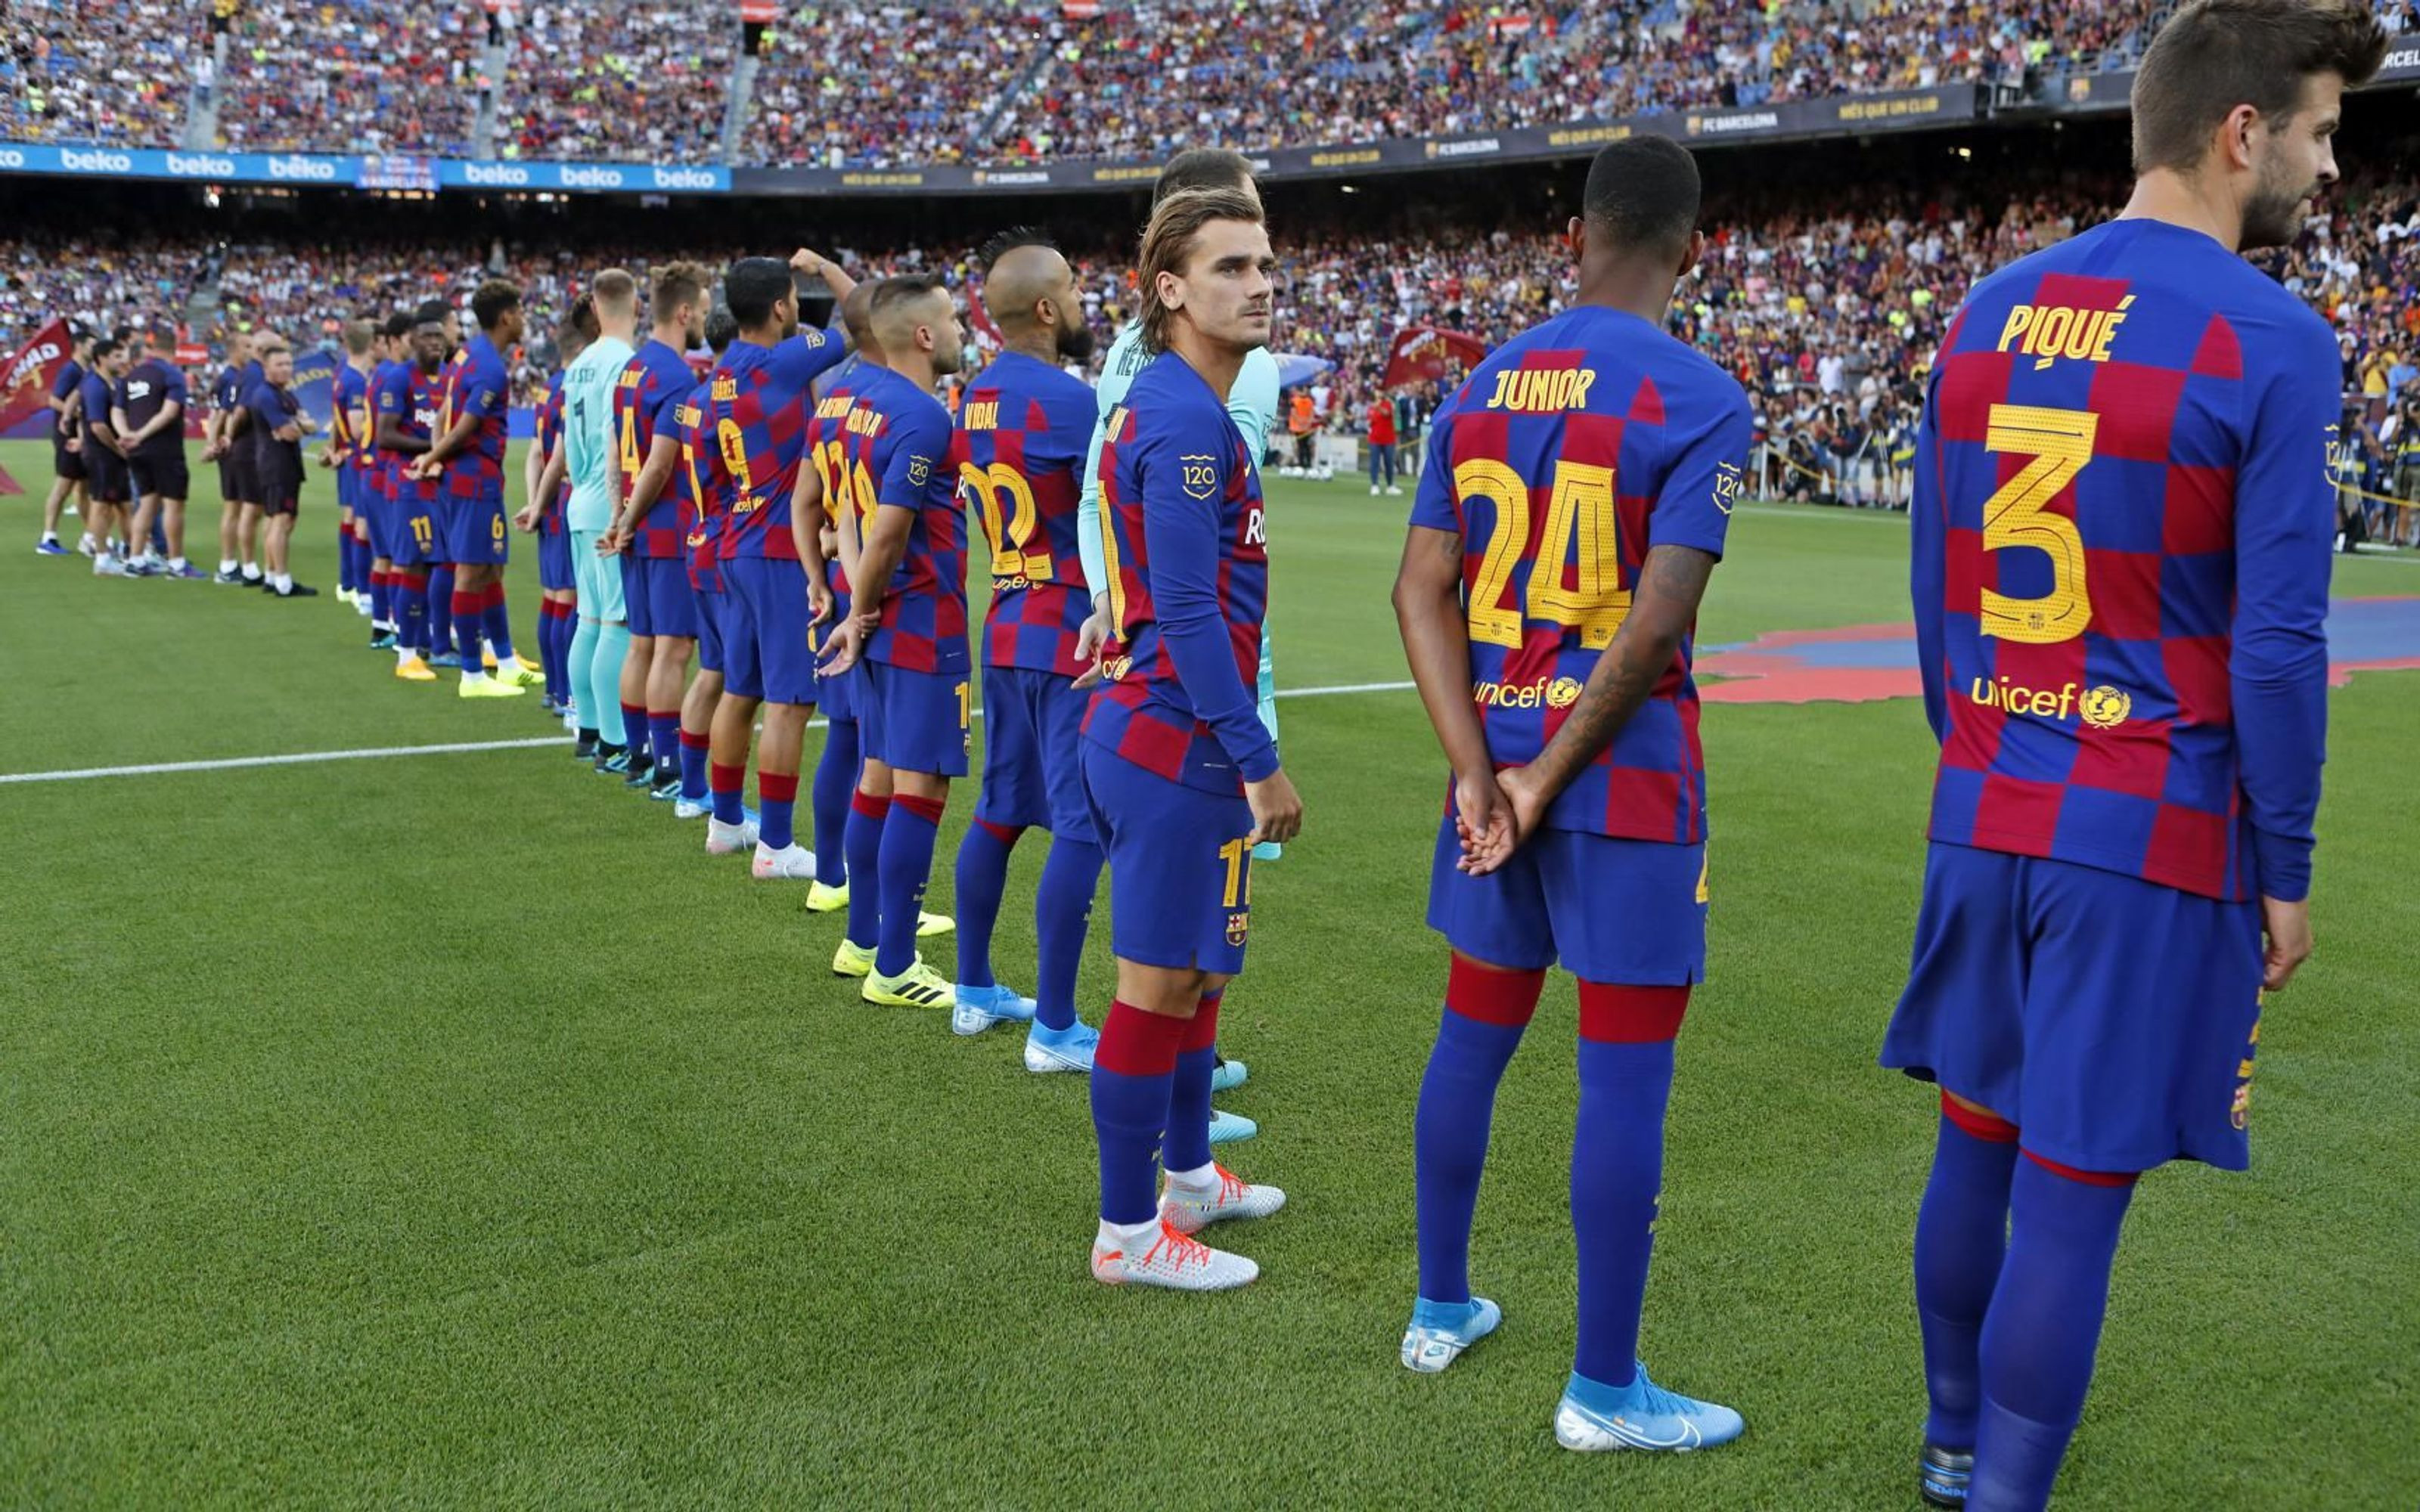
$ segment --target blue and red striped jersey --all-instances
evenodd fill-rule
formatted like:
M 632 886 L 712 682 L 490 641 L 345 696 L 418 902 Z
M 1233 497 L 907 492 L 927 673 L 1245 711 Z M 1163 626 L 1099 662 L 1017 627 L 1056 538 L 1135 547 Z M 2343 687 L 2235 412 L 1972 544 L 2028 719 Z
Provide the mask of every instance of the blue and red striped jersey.
M 1259 717 L 1256 691 L 1268 589 L 1265 513 L 1257 468 L 1225 401 L 1181 356 L 1166 351 L 1147 364 L 1106 420 L 1099 474 L 1111 616 L 1128 650 L 1111 660 L 1085 715 L 1084 736 L 1156 774 L 1205 791 L 1233 795 L 1278 771 L 1275 741 Z
M 376 365 L 369 378 L 367 393 L 370 417 L 370 476 L 373 488 L 387 499 L 396 497 L 396 470 L 411 459 L 406 455 L 377 445 L 379 417 L 393 414 L 409 423 L 411 412 L 411 363 L 391 359 Z
M 677 440 L 675 410 L 699 381 L 682 353 L 665 342 L 650 338 L 626 363 L 613 389 L 612 404 L 620 481 L 619 501 L 628 502 L 658 437 Z M 644 558 L 673 558 L 682 555 L 685 536 L 678 503 L 679 470 L 666 482 L 634 532 L 634 553 Z
M 1076 655 L 1077 637 L 1092 608 L 1078 548 L 1078 515 L 1083 469 L 1098 410 L 1092 388 L 1052 365 L 1015 352 L 998 358 L 968 386 L 962 400 L 949 461 L 960 491 L 977 511 L 991 548 L 991 600 L 984 630 L 985 665 L 1048 671 L 1074 678 L 1089 669 Z
M 848 471 L 847 420 L 858 386 L 876 369 L 853 352 L 820 381 L 819 393 L 813 398 L 806 432 L 806 455 L 822 480 L 826 518 L 837 520 L 842 508 L 855 508 L 857 493 Z M 830 582 L 836 593 L 846 594 L 850 587 L 836 553 L 830 564 Z
M 464 415 L 475 416 L 479 423 L 468 448 L 447 458 L 442 465 L 447 495 L 456 499 L 486 501 L 502 498 L 508 422 L 509 380 L 502 357 L 484 332 L 474 333 L 459 357 L 446 368 L 440 435 L 447 433 Z
M 2335 512 L 2326 455 L 2338 417 L 2339 363 L 2325 321 L 2207 234 L 2149 219 L 2115 221 L 2021 260 L 1975 286 L 1946 337 L 1918 439 L 1913 507 L 1913 586 L 1928 717 L 1942 746 L 1930 825 L 1934 841 L 2093 866 L 2216 899 L 2304 896 L 2325 735 L 2325 617 Z
M 953 428 L 949 413 L 939 401 L 888 368 L 876 370 L 858 386 L 845 425 L 849 471 L 863 523 L 870 526 L 879 507 L 902 509 L 910 515 L 905 548 L 881 600 L 879 624 L 863 648 L 866 658 L 912 671 L 955 672 L 969 670 L 966 525 L 949 466 Z
M 1410 523 L 1461 536 L 1472 691 L 1493 761 L 1500 768 L 1532 763 L 1559 728 L 1626 617 L 1648 553 L 1662 545 L 1722 554 L 1752 440 L 1752 412 L 1741 385 L 1705 358 L 1636 315 L 1582 304 L 1515 337 L 1492 352 L 1435 415 Z M 1708 833 L 1692 628 L 1655 684 L 1606 748 L 1547 809 L 1547 827 L 1621 838 L 1693 845 Z
M 425 372 L 413 365 L 405 369 L 406 406 L 403 421 L 404 432 L 428 441 L 442 433 L 446 399 L 450 389 L 450 367 L 441 366 L 436 372 Z M 433 503 L 443 494 L 443 477 L 416 479 L 404 476 L 400 470 L 419 460 L 421 454 L 396 453 L 396 498 L 422 503 Z
M 701 592 L 721 592 L 721 536 L 726 515 L 730 481 L 706 420 L 712 380 L 699 379 L 674 412 L 682 455 L 678 474 L 681 491 L 684 543 L 691 586 Z
M 368 451 L 367 377 L 347 362 L 336 366 L 332 384 L 332 436 L 340 468 L 357 470 L 365 465 Z
M 562 371 L 558 370 L 550 379 L 545 397 L 535 410 L 534 444 L 542 459 L 551 456 L 561 437 L 565 415 Z M 549 535 L 561 533 L 565 528 L 563 512 L 570 492 L 567 466 L 554 498 L 540 501 L 540 532 Z
M 846 355 L 842 334 L 836 330 L 804 330 L 768 348 L 741 338 L 725 351 L 711 374 L 706 417 L 732 484 L 729 517 L 723 532 L 723 559 L 753 557 L 797 560 L 799 554 L 791 529 L 791 496 L 804 448 L 807 393 L 813 379 Z

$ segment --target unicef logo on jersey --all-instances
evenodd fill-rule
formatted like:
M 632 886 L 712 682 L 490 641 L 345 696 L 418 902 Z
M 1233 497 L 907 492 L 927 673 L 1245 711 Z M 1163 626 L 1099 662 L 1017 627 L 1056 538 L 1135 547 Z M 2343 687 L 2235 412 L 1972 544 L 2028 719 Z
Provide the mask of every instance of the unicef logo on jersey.
M 1186 496 L 1198 500 L 1208 500 L 1216 490 L 1216 457 L 1204 455 L 1187 455 L 1180 457 L 1181 482 Z

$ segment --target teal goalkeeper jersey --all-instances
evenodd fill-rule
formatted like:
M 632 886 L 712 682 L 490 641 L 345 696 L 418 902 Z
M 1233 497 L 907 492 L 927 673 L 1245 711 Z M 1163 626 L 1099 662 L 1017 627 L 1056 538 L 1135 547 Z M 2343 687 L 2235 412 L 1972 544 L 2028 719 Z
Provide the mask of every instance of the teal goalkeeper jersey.
M 1153 359 L 1143 347 L 1140 324 L 1130 322 L 1121 331 L 1109 352 L 1096 389 L 1096 419 L 1084 471 L 1078 522 L 1078 545 L 1087 586 L 1096 595 L 1105 591 L 1108 578 L 1101 529 L 1099 467 L 1108 416 L 1125 398 L 1136 377 Z M 1264 347 L 1249 353 L 1227 397 L 1226 408 L 1245 438 L 1251 463 L 1256 471 L 1280 399 L 1279 370 L 1275 356 Z
M 622 339 L 607 336 L 590 345 L 565 372 L 563 378 L 563 436 L 571 496 L 565 515 L 566 529 L 600 534 L 610 526 L 620 501 L 618 462 L 613 436 L 613 393 L 622 370 L 634 355 L 633 348 Z

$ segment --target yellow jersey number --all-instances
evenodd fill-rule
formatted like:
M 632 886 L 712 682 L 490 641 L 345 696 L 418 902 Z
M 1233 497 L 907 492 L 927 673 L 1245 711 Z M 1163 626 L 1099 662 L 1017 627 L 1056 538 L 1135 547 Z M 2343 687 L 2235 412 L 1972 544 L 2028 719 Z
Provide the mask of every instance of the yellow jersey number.
M 1613 468 L 1563 460 L 1557 465 L 1537 555 L 1522 606 L 1505 602 L 1514 567 L 1527 545 L 1531 521 L 1530 486 L 1518 471 L 1503 461 L 1474 457 L 1455 468 L 1453 484 L 1460 499 L 1487 498 L 1495 506 L 1494 520 L 1467 605 L 1468 634 L 1473 640 L 1516 649 L 1522 644 L 1525 625 L 1532 620 L 1579 631 L 1583 647 L 1599 650 L 1609 644 L 1631 609 L 1633 594 L 1621 586 L 1618 519 Z M 1567 559 L 1575 559 L 1573 587 L 1563 586 L 1562 567 Z
M 1979 621 L 1982 635 L 2030 645 L 2061 643 L 2084 633 L 2091 618 L 2085 548 L 2074 520 L 2046 511 L 2092 459 L 2100 416 L 2087 411 L 1993 404 L 1988 417 L 1986 450 L 2031 457 L 1983 505 L 1982 548 L 1988 552 L 2024 546 L 2041 551 L 2052 564 L 2052 585 L 2046 594 L 2032 599 L 2015 599 L 1986 587 L 1981 592 Z
M 992 578 L 1045 584 L 1053 580 L 1053 562 L 1047 550 L 1033 552 L 1030 548 L 1040 529 L 1039 508 L 1029 481 L 1013 466 L 996 461 L 986 467 L 969 462 L 960 464 L 960 486 L 976 502 L 987 538 L 993 544 Z
M 725 468 L 733 480 L 735 492 L 734 513 L 749 513 L 758 506 L 752 496 L 752 480 L 749 467 L 744 435 L 738 424 L 729 418 L 717 421 L 716 437 Z

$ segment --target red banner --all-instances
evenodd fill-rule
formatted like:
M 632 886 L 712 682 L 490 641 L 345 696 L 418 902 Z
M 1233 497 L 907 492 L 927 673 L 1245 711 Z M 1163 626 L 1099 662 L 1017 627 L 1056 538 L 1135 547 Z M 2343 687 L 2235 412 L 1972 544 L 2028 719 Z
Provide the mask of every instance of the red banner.
M 1436 381 L 1477 366 L 1485 355 L 1485 347 L 1476 337 L 1429 327 L 1408 327 L 1399 331 L 1393 340 L 1382 381 L 1383 387 L 1395 388 L 1420 381 Z
M 778 0 L 739 0 L 739 12 L 743 23 L 768 23 L 780 19 L 782 8 Z
M 70 356 L 70 342 L 65 320 L 54 319 L 41 329 L 11 358 L 0 378 L 0 433 L 42 411 L 59 372 Z

